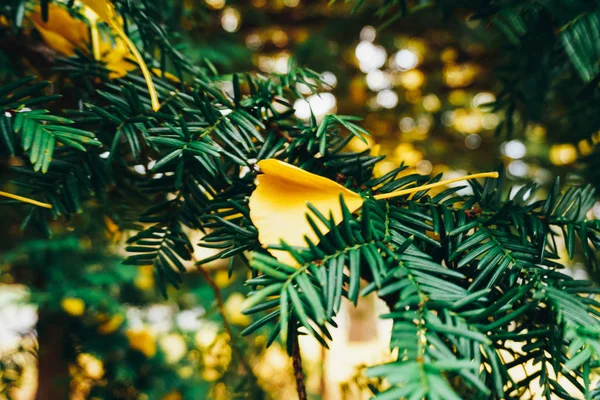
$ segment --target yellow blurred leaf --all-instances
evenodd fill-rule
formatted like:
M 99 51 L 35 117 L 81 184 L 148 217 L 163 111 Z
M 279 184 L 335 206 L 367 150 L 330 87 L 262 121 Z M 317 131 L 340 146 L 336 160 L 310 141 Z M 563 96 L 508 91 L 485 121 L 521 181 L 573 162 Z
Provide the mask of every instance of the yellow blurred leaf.
M 100 334 L 105 335 L 115 332 L 122 324 L 124 321 L 124 316 L 120 314 L 116 314 L 111 317 L 108 321 L 98 326 L 97 330 Z
M 149 331 L 145 329 L 137 330 L 130 330 L 132 329 L 126 331 L 126 335 L 129 341 L 130 348 L 139 351 L 149 358 L 153 357 L 156 353 L 156 343 L 153 337 Z
M 166 362 L 170 364 L 174 364 L 181 360 L 184 357 L 188 350 L 187 346 L 184 339 L 180 334 L 176 333 L 171 333 L 160 338 L 159 344 L 165 357 Z
M 61 300 L 61 306 L 66 313 L 73 316 L 82 316 L 85 311 L 85 304 L 83 300 L 79 298 L 68 297 Z
M 182 395 L 177 391 L 174 391 L 170 392 L 163 397 L 162 400 L 180 400 L 182 399 Z
M 240 326 L 245 326 L 249 325 L 252 321 L 250 317 L 242 313 L 243 305 L 244 301 L 246 297 L 240 293 L 235 293 L 230 295 L 225 303 L 224 308 L 225 313 L 232 324 Z
M 102 361 L 92 355 L 88 353 L 82 353 L 77 356 L 77 362 L 87 376 L 92 379 L 101 379 L 104 374 L 104 366 Z

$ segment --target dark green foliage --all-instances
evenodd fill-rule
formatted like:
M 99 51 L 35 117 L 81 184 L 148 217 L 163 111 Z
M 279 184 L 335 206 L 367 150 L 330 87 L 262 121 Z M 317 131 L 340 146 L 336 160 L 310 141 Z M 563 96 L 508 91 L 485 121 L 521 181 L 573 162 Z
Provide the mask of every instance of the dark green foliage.
M 148 2 L 116 1 L 128 31 L 146 55 L 160 54 L 152 65 L 175 72 L 179 81 L 156 75 L 154 79 L 162 109 L 152 113 L 145 82 L 135 71 L 118 80 L 109 80 L 102 66 L 82 54 L 58 62 L 58 82 L 74 98 L 66 111 L 52 103 L 58 96 L 44 94 L 48 84 L 31 78 L 15 79 L 0 88 L 1 156 L 11 164 L 2 185 L 52 204 L 51 211 L 26 205 L 23 228 L 34 227 L 50 235 L 50 220 L 93 212 L 137 231 L 128 241 L 124 272 L 133 265 L 153 265 L 159 288 L 165 295 L 168 285 L 180 286 L 185 262 L 193 259 L 194 245 L 218 250 L 217 254 L 199 262 L 238 257 L 252 270 L 248 313 L 258 316 L 243 334 L 270 329 L 269 344 L 281 337 L 290 349 L 298 335 L 311 334 L 326 347 L 344 297 L 356 305 L 362 296 L 375 292 L 390 308 L 383 317 L 394 321 L 390 348 L 397 351 L 397 361 L 368 369 L 368 376 L 386 378 L 388 389 L 373 388 L 378 399 L 519 398 L 532 380 L 538 380 L 546 398 L 593 398 L 590 376 L 600 360 L 599 305 L 593 295 L 599 291 L 588 281 L 577 281 L 562 272 L 556 238 L 563 236 L 569 257 L 580 256 L 595 269 L 600 241 L 600 223 L 585 218 L 595 199 L 592 187 L 571 187 L 562 191 L 557 180 L 545 199 L 538 198 L 536 186 L 528 184 L 508 199 L 501 179 L 472 184 L 473 195 L 458 196 L 456 187 L 432 196 L 426 191 L 387 201 L 374 201 L 372 195 L 421 185 L 428 179 L 419 175 L 397 176 L 406 168 L 402 166 L 380 178 L 373 177 L 373 167 L 382 157 L 343 151 L 352 138 L 366 133 L 352 116 L 327 115 L 319 123 L 314 116 L 306 123 L 295 118 L 292 102 L 301 95 L 295 85 L 319 80 L 317 72 L 292 66 L 288 74 L 220 76 L 208 62 L 205 69 L 193 66 L 171 42 L 159 9 Z M 573 3 L 566 11 L 550 1 L 541 5 L 518 1 L 498 4 L 474 1 L 462 4 L 479 10 L 475 18 L 491 19 L 516 48 L 506 62 L 512 67 L 502 77 L 506 85 L 495 106 L 507 109 L 506 129 L 512 134 L 512 113 L 518 109 L 526 120 L 539 120 L 544 114 L 539 101 L 560 88 L 559 77 L 576 78 L 592 86 L 598 75 L 596 30 L 595 8 Z M 339 224 L 312 208 L 307 216 L 320 240 L 300 248 L 277 245 L 292 255 L 298 265 L 283 265 L 262 248 L 249 215 L 248 198 L 254 189 L 258 160 L 277 158 L 336 181 L 365 196 L 365 205 L 352 215 L 342 201 L 343 221 Z M 556 103 L 569 104 L 580 95 L 595 106 L 596 89 L 589 85 L 589 93 L 566 93 Z M 540 370 L 516 383 L 510 372 L 532 361 Z M 389 0 L 379 11 L 387 16 L 397 7 L 404 16 L 410 9 L 405 1 Z M 598 129 L 598 119 L 584 118 L 577 140 Z M 554 376 L 561 372 L 579 391 L 568 394 Z M 574 106 L 566 113 L 568 121 L 591 110 Z M 189 238 L 192 231 L 205 232 L 199 245 Z M 546 55 L 556 51 L 563 63 L 557 67 Z M 22 1 L 6 15 L 19 15 Z M 68 90 L 73 82 L 83 82 L 80 88 Z M 322 232 L 315 222 L 320 220 L 328 229 Z M 222 89 L 230 81 L 233 94 Z M 536 90 L 526 90 L 533 81 Z
M 600 333 L 593 295 L 599 291 L 588 282 L 576 281 L 561 273 L 554 247 L 555 227 L 565 229 L 568 247 L 578 238 L 588 250 L 589 262 L 595 262 L 594 253 L 600 245 L 600 231 L 596 221 L 585 221 L 582 206 L 594 199 L 590 188 L 572 189 L 563 194 L 552 192 L 549 198 L 531 203 L 522 202 L 522 192 L 507 202 L 492 180 L 482 187 L 474 183 L 474 196 L 458 198 L 460 207 L 449 190 L 432 199 L 427 196 L 401 204 L 368 201 L 359 216 L 346 218 L 339 226 L 333 226 L 316 247 L 310 243 L 306 251 L 289 249 L 301 266 L 295 267 L 284 265 L 266 255 L 255 255 L 250 265 L 264 275 L 250 281 L 262 287 L 251 294 L 249 313 L 271 309 L 265 317 L 247 328 L 246 333 L 252 332 L 271 320 L 278 321 L 274 332 L 290 337 L 288 330 L 303 327 L 323 343 L 328 335 L 327 324 L 333 326 L 341 295 L 354 302 L 357 298 L 357 282 L 361 277 L 370 281 L 360 295 L 375 291 L 390 307 L 390 313 L 382 316 L 394 320 L 391 347 L 399 350 L 397 362 L 371 368 L 367 374 L 386 378 L 393 387 L 376 398 L 424 397 L 446 399 L 461 398 L 461 390 L 473 390 L 470 398 L 517 397 L 527 382 L 513 382 L 508 372 L 532 360 L 543 367 L 528 379 L 539 379 L 545 393 L 567 398 L 590 395 L 589 372 L 596 365 L 600 343 Z M 561 372 L 573 379 L 579 376 L 588 386 L 577 384 L 581 395 L 567 394 L 549 371 Z M 500 351 L 513 352 L 515 342 L 529 350 L 516 354 L 514 363 L 502 362 Z

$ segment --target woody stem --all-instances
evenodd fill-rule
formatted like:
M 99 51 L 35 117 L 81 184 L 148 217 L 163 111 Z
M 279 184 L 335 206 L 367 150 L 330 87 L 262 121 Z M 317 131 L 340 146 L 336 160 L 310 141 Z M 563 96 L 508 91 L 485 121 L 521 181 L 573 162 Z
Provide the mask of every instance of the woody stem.
M 294 372 L 294 376 L 296 381 L 297 391 L 299 400 L 307 400 L 307 394 L 304 380 L 304 376 L 298 338 L 298 334 L 295 334 L 292 343 L 292 360 Z

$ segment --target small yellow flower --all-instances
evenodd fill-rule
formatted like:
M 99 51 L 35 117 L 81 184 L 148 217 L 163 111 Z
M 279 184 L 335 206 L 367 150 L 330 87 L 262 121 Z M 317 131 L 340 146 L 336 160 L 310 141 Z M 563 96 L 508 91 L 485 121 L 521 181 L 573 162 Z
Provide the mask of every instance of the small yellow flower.
M 153 337 L 149 331 L 145 329 L 139 330 L 127 330 L 126 333 L 129 343 L 130 348 L 139 351 L 149 358 L 153 357 L 156 353 L 156 343 Z
M 119 314 L 115 314 L 110 318 L 106 318 L 105 322 L 98 326 L 97 330 L 100 334 L 105 335 L 115 332 L 122 324 L 124 321 L 123 315 Z
M 68 314 L 74 316 L 80 316 L 84 314 L 85 308 L 85 304 L 83 300 L 78 298 L 68 298 L 70 297 L 62 299 L 61 304 L 62 309 Z

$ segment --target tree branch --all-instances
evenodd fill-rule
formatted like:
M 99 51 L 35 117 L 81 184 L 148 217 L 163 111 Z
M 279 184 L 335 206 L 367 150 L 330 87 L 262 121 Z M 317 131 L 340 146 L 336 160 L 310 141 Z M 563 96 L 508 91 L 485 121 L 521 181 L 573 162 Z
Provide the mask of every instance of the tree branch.
M 294 372 L 294 376 L 296 381 L 297 391 L 299 400 L 307 400 L 306 386 L 305 388 L 304 376 L 300 351 L 298 337 L 297 333 L 293 338 L 292 345 L 292 359 Z

